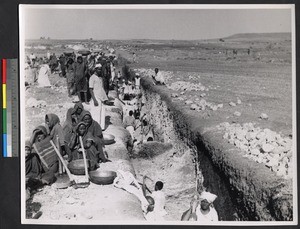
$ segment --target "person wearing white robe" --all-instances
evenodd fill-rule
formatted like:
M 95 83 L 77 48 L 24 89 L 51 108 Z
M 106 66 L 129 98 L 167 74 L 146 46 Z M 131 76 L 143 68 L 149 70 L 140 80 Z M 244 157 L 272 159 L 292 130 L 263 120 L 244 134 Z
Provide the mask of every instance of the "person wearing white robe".
M 40 68 L 38 78 L 38 87 L 51 87 L 51 85 L 49 79 L 50 73 L 50 69 L 49 65 L 44 62 L 44 63 Z
M 100 77 L 101 73 L 101 64 L 97 64 L 95 67 L 95 73 L 90 77 L 89 82 L 89 87 L 93 102 L 94 103 L 87 106 L 86 105 L 87 108 L 91 113 L 93 119 L 99 123 L 103 131 L 105 128 L 105 108 L 103 102 L 108 100 L 108 98 L 104 90 L 102 78 Z

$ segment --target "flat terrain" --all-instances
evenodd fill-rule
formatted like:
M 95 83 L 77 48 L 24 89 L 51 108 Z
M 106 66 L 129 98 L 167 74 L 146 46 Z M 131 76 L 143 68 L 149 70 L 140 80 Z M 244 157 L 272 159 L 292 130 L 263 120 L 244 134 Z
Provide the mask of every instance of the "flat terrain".
M 178 108 L 183 110 L 192 118 L 195 125 L 204 124 L 203 128 L 215 127 L 224 122 L 244 124 L 250 122 L 261 128 L 267 128 L 284 136 L 292 136 L 292 77 L 291 54 L 291 34 L 239 34 L 220 40 L 190 41 L 157 41 L 143 40 L 121 41 L 64 41 L 54 40 L 32 41 L 26 42 L 26 54 L 33 52 L 38 56 L 44 56 L 47 50 L 54 52 L 58 55 L 66 51 L 70 51 L 74 45 L 82 45 L 86 48 L 93 47 L 106 51 L 107 47 L 113 47 L 117 54 L 127 59 L 130 68 L 140 72 L 145 76 L 151 76 L 155 67 L 159 68 L 166 77 L 167 85 L 164 89 Z M 29 88 L 26 93 L 26 102 L 31 98 L 46 101 L 46 107 L 36 108 L 26 106 L 26 127 L 25 134 L 28 139 L 34 127 L 44 122 L 44 115 L 50 111 L 57 114 L 64 121 L 66 112 L 72 103 L 72 99 L 67 97 L 65 79 L 52 75 L 49 80 L 54 86 L 50 89 L 42 89 L 34 87 Z M 181 163 L 170 159 L 171 151 L 151 160 L 135 159 L 133 163 L 139 179 L 144 173 L 144 168 L 148 168 L 146 172 L 156 178 L 163 175 L 163 181 L 167 182 L 175 179 L 174 173 L 179 171 L 186 175 L 194 171 L 183 171 Z M 187 187 L 170 185 L 165 190 L 169 192 L 166 209 L 170 211 L 169 220 L 179 219 L 182 212 L 188 207 L 189 199 L 193 194 L 192 178 L 189 178 Z M 213 105 L 224 104 L 216 110 L 207 108 L 201 111 L 191 110 L 189 101 L 196 102 L 202 99 Z M 176 83 L 182 82 L 201 85 L 203 90 L 195 91 L 176 87 Z M 169 162 L 173 166 L 164 172 L 158 170 L 164 167 L 163 161 Z M 132 52 L 137 53 L 137 63 L 132 63 Z M 268 115 L 267 119 L 260 119 L 262 113 Z M 184 179 L 177 178 L 176 183 L 184 182 Z M 231 106 L 229 102 L 234 102 L 237 106 Z M 172 98 L 171 94 L 178 94 Z M 186 162 L 190 161 L 188 156 Z

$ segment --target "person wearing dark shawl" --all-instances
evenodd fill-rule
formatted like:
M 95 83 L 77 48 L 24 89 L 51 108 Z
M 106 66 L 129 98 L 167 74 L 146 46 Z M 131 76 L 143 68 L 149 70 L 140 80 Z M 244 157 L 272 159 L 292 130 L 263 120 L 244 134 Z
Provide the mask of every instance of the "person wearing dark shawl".
M 75 67 L 74 60 L 71 58 L 69 58 L 66 65 L 66 77 L 68 93 L 69 97 L 76 93 L 75 80 Z
M 83 101 L 81 95 L 82 92 L 84 95 L 84 102 L 87 103 L 88 103 L 87 97 L 88 83 L 86 75 L 87 73 L 87 68 L 86 64 L 83 60 L 82 56 L 78 56 L 77 58 L 77 62 L 75 64 L 75 81 L 77 93 L 78 97 L 81 102 Z
M 69 146 L 72 152 L 72 160 L 82 159 L 83 157 L 83 151 L 82 146 L 79 139 L 81 136 L 83 145 L 86 154 L 86 158 L 91 162 L 91 169 L 93 169 L 99 167 L 98 164 L 100 159 L 102 160 L 100 153 L 96 148 L 96 142 L 94 138 L 91 133 L 87 131 L 87 127 L 85 123 L 83 122 L 79 122 L 76 127 L 75 132 L 76 133 L 73 133 L 70 141 Z
M 76 123 L 77 123 L 81 120 L 82 116 L 83 115 L 81 115 L 84 110 L 83 104 L 81 102 L 77 102 L 76 104 L 75 102 L 74 109 L 74 113 L 76 117 Z
M 74 108 L 69 108 L 66 115 L 66 119 L 64 123 L 62 129 L 63 127 L 64 138 L 67 145 L 70 141 L 72 134 L 73 133 L 75 128 L 77 124 L 76 119 L 77 121 L 76 116 Z
M 55 175 L 54 175 L 58 170 L 58 161 L 56 162 L 48 168 L 42 163 L 41 163 L 40 159 L 38 155 L 32 147 L 33 143 L 40 142 L 47 138 L 51 138 L 49 135 L 45 126 L 40 125 L 33 130 L 33 133 L 29 142 L 30 143 L 26 143 L 25 147 L 30 145 L 31 154 L 36 156 L 35 160 L 33 157 L 32 157 L 30 162 L 26 160 L 26 173 L 34 169 L 35 172 L 40 171 L 40 174 L 39 172 L 40 177 L 35 177 L 35 179 L 39 179 L 40 178 L 42 183 L 45 184 L 49 184 L 53 183 L 55 179 Z M 40 166 L 41 166 L 41 170 L 40 170 Z
M 62 155 L 67 154 L 70 158 L 71 154 L 70 149 L 66 143 L 64 135 L 63 129 L 60 124 L 60 120 L 59 117 L 55 114 L 49 113 L 51 114 L 46 114 L 45 118 L 45 122 L 48 127 L 50 134 L 49 133 L 51 140 L 53 140 L 55 143 L 57 140 L 57 136 L 59 139 L 59 144 L 61 148 L 61 152 L 64 154 Z
M 95 140 L 96 147 L 100 154 L 100 157 L 103 163 L 107 161 L 107 159 L 104 154 L 103 149 L 104 145 L 103 140 L 103 136 L 102 129 L 98 123 L 94 120 L 93 120 L 90 112 L 85 110 L 84 110 L 81 115 L 81 117 L 82 117 L 80 121 L 85 123 L 87 128 L 87 131 L 91 133 Z
M 26 141 L 25 142 L 25 156 L 26 174 L 26 178 L 33 178 L 38 179 L 41 177 L 43 170 L 42 164 L 39 157 L 36 153 L 32 151 L 32 147 L 30 141 L 28 140 Z

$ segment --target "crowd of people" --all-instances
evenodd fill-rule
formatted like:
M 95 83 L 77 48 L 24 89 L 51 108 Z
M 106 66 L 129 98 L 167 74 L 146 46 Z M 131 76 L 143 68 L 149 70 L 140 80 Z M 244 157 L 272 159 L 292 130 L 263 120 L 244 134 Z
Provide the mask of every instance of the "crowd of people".
M 50 87 L 49 75 L 55 71 L 66 78 L 68 92 L 68 96 L 77 95 L 79 100 L 75 105 L 67 110 L 65 119 L 62 125 L 59 117 L 55 114 L 49 113 L 45 115 L 45 123 L 34 128 L 30 139 L 26 141 L 25 147 L 26 167 L 26 185 L 33 180 L 39 182 L 43 185 L 52 184 L 59 173 L 59 160 L 57 156 L 47 164 L 42 157 L 37 146 L 50 141 L 54 141 L 63 158 L 70 163 L 74 160 L 83 159 L 83 149 L 92 169 L 97 169 L 100 163 L 109 161 L 107 153 L 105 149 L 102 132 L 105 128 L 105 105 L 108 101 L 108 90 L 115 90 L 119 99 L 124 103 L 123 110 L 123 127 L 128 130 L 135 145 L 154 140 L 153 127 L 146 113 L 142 114 L 142 108 L 145 103 L 145 99 L 141 93 L 141 78 L 137 72 L 131 80 L 123 78 L 120 71 L 116 71 L 114 58 L 109 58 L 100 52 L 76 53 L 64 53 L 58 58 L 53 54 L 48 53 L 44 58 L 38 58 L 32 53 L 27 59 L 27 68 L 30 72 L 26 80 L 27 85 L 36 85 L 40 87 Z M 166 198 L 163 190 L 164 182 L 156 181 L 153 192 L 146 186 L 146 179 L 150 177 L 144 176 L 142 186 L 130 172 L 118 170 L 114 184 L 115 188 L 121 188 L 134 195 L 140 200 L 145 219 L 151 221 L 162 221 L 167 213 L 165 209 Z M 218 215 L 212 204 L 217 196 L 208 192 L 203 192 L 193 199 L 190 207 L 182 216 L 181 220 L 218 221 Z M 165 80 L 159 69 L 155 68 L 153 77 L 153 85 L 165 85 Z

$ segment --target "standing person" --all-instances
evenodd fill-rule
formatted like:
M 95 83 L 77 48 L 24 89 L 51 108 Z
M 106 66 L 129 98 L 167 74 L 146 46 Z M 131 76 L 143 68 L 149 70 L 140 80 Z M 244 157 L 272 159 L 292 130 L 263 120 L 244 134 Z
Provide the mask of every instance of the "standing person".
M 51 73 L 53 73 L 55 69 L 56 69 L 58 65 L 58 61 L 56 56 L 55 53 L 53 53 L 50 59 L 50 63 L 49 64 L 51 71 Z
M 40 68 L 38 78 L 38 87 L 51 87 L 50 80 L 49 82 L 50 70 L 49 66 L 46 62 L 46 61 L 41 62 L 43 63 Z
M 141 79 L 139 73 L 137 73 L 136 72 L 134 81 L 135 83 L 135 94 L 138 95 L 140 94 L 140 81 Z
M 109 89 L 109 85 L 111 73 L 110 68 L 110 64 L 108 60 L 105 64 L 105 69 L 103 77 L 103 86 L 106 94 L 108 97 Z
M 165 80 L 161 72 L 160 73 L 158 68 L 155 68 L 155 75 L 151 77 L 154 79 L 154 85 L 165 85 Z
M 31 64 L 30 62 L 31 75 L 30 79 L 30 83 L 32 83 L 32 84 L 36 82 L 37 80 L 38 64 L 36 60 L 37 59 L 32 59 Z
M 95 67 L 95 73 L 90 77 L 89 82 L 89 87 L 91 96 L 94 104 L 91 107 L 91 112 L 93 119 L 99 123 L 102 129 L 105 129 L 105 110 L 103 104 L 103 102 L 108 100 L 108 98 L 104 90 L 103 84 L 103 80 L 101 77 L 101 68 L 102 68 L 101 64 L 97 64 Z
M 66 65 L 66 78 L 67 82 L 68 96 L 71 97 L 75 92 L 76 94 L 75 81 L 75 67 L 74 60 L 71 58 L 69 58 Z
M 46 56 L 47 54 L 47 59 L 50 60 L 51 54 L 48 50 L 47 52 Z
M 75 79 L 76 89 L 79 100 L 79 101 L 83 102 L 81 95 L 82 92 L 84 95 L 84 101 L 87 105 L 88 104 L 87 95 L 88 81 L 87 83 L 86 73 L 87 69 L 86 65 L 83 61 L 83 57 L 82 56 L 78 56 L 77 58 L 77 62 L 75 64 Z
M 62 54 L 59 58 L 60 69 L 61 71 L 60 73 L 62 77 L 65 77 L 66 75 L 66 58 L 64 54 Z
M 136 63 L 136 54 L 137 53 L 133 52 L 133 63 Z

